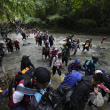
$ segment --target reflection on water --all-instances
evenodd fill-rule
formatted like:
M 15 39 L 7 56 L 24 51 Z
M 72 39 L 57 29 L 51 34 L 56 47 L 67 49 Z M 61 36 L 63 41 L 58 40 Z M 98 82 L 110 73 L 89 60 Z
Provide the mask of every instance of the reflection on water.
M 43 55 L 43 58 L 42 55 L 42 47 L 38 47 L 36 44 L 35 39 L 33 34 L 29 35 L 31 36 L 26 39 L 28 40 L 22 40 L 22 36 L 19 34 L 17 35 L 13 34 L 9 34 L 10 38 L 14 41 L 16 38 L 20 43 L 20 51 L 16 51 L 14 48 L 14 52 L 10 53 L 12 54 L 7 54 L 3 61 L 3 62 L 6 72 L 12 76 L 13 75 L 19 71 L 20 71 L 20 63 L 22 55 L 28 55 L 30 58 L 32 62 L 35 66 L 36 67 L 42 66 L 47 68 L 50 69 L 49 65 L 49 61 L 45 60 Z M 90 60 L 92 55 L 96 55 L 99 56 L 99 63 L 97 69 L 105 69 L 108 74 L 110 70 L 109 66 L 110 67 L 109 61 L 110 57 L 110 38 L 106 39 L 102 45 L 101 42 L 101 38 L 100 36 L 84 35 L 74 35 L 73 39 L 78 38 L 80 38 L 80 51 L 79 49 L 75 56 L 74 54 L 73 56 L 73 52 L 71 52 L 71 57 L 73 61 L 77 58 L 81 60 L 82 61 L 81 64 L 82 64 L 87 60 L 89 59 Z M 64 42 L 63 39 L 69 35 L 70 34 L 56 34 L 50 33 L 54 35 L 55 40 L 54 47 L 58 47 L 60 50 L 60 48 Z M 93 45 L 89 52 L 86 51 L 82 52 L 82 43 L 84 43 L 86 39 L 90 39 L 91 38 L 93 39 L 92 44 Z M 85 107 L 85 110 L 109 110 L 110 106 L 110 104 L 106 104 L 108 103 L 106 101 L 105 104 L 101 107 L 100 108 L 94 107 L 90 107 L 92 108 Z M 57 73 L 54 77 L 54 79 L 52 81 L 52 87 L 57 88 L 58 86 L 61 82 L 58 76 L 58 74 Z M 67 72 L 67 67 L 64 66 L 62 69 L 63 78 L 64 77 Z M 23 46 L 23 44 L 27 44 L 29 43 L 31 44 Z M 0 77 L 2 74 L 1 69 L 0 71 Z M 100 47 L 102 48 L 97 48 Z M 104 48 L 106 49 L 101 49 Z M 83 71 L 82 73 L 84 74 Z

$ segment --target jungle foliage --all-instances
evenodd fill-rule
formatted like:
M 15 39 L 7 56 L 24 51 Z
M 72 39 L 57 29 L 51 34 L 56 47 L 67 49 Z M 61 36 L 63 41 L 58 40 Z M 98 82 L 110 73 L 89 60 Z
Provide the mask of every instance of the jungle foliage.
M 55 29 L 64 28 L 69 30 L 82 31 L 96 32 L 109 33 L 110 23 L 110 13 L 109 15 L 110 9 L 110 0 L 0 0 L 0 8 L 1 6 L 0 15 L 0 21 L 8 22 L 12 22 L 16 19 L 20 19 L 23 23 L 27 25 L 38 26 L 46 27 Z

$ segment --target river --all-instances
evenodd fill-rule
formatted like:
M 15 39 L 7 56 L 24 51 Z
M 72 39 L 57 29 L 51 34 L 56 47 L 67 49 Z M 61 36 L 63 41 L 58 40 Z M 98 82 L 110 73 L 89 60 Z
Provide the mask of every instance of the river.
M 9 34 L 9 36 L 12 40 L 13 42 L 16 38 L 20 43 L 20 50 L 18 51 L 17 52 L 15 48 L 14 50 L 11 54 L 7 54 L 7 50 L 6 53 L 6 54 L 3 60 L 4 67 L 7 73 L 11 76 L 15 75 L 18 71 L 20 71 L 20 62 L 23 55 L 28 55 L 30 59 L 35 66 L 36 67 L 42 66 L 48 68 L 50 71 L 49 62 L 49 61 L 44 59 L 44 55 L 42 58 L 42 47 L 36 45 L 35 39 L 33 34 L 29 34 L 31 35 L 26 39 L 28 40 L 22 40 L 22 37 L 19 33 L 18 35 L 14 34 Z M 105 42 L 101 44 L 101 38 L 104 37 L 110 37 L 108 36 L 103 36 L 89 35 L 75 34 L 73 38 L 74 39 L 80 38 L 80 50 L 77 51 L 76 55 L 73 55 L 73 52 L 71 52 L 71 57 L 73 61 L 77 58 L 81 60 L 81 64 L 83 65 L 85 61 L 86 60 L 90 60 L 92 56 L 92 55 L 96 55 L 99 57 L 99 61 L 98 64 L 97 69 L 105 69 L 108 74 L 110 70 L 110 63 L 109 65 L 110 55 L 110 38 L 104 41 Z M 57 47 L 60 51 L 60 46 L 61 48 L 64 41 L 62 40 L 67 37 L 70 34 L 66 33 L 68 34 L 53 33 L 49 33 L 49 35 L 53 34 L 55 41 L 53 47 Z M 82 51 L 82 43 L 84 43 L 86 39 L 88 39 L 92 38 L 92 47 L 88 53 L 86 50 L 83 53 Z M 107 103 L 107 101 L 105 101 L 105 104 L 101 107 L 90 107 L 86 106 L 85 109 L 86 110 L 109 110 L 110 108 L 110 104 Z M 55 74 L 54 79 L 52 79 L 52 82 L 51 86 L 55 88 L 59 87 L 58 86 L 61 82 L 58 76 L 58 74 Z M 61 68 L 63 78 L 64 78 L 66 73 L 67 73 L 67 67 L 64 65 L 62 69 Z M 0 68 L 0 76 L 2 76 L 2 72 Z M 31 44 L 23 46 L 23 44 L 27 44 L 29 43 Z M 106 48 L 104 49 L 100 49 L 97 47 Z M 84 74 L 83 72 L 80 73 Z M 1 36 L 0 39 L 2 39 Z M 104 98 L 106 99 L 106 97 Z M 0 102 L 1 104 L 1 100 Z M 52 48 L 51 49 L 52 51 Z

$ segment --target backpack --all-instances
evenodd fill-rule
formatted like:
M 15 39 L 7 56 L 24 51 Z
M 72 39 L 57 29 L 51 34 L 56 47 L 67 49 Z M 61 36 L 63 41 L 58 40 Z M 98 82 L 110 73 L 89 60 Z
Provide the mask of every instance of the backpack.
M 89 60 L 86 60 L 84 64 L 83 65 L 84 69 L 86 64 Z M 90 60 L 90 62 L 89 65 L 91 62 Z
M 49 47 L 45 47 L 45 52 L 48 53 L 49 53 Z
M 66 50 L 67 49 L 63 49 L 62 52 L 62 58 L 66 58 L 67 55 Z
M 43 47 L 42 50 L 42 55 L 45 55 L 45 47 Z
M 0 56 L 3 57 L 5 54 L 3 50 L 1 48 L 0 52 Z
M 75 65 L 75 63 L 70 63 L 68 67 L 68 71 L 71 72 L 72 72 L 73 65 Z
M 54 56 L 53 58 L 52 56 L 50 59 L 50 67 L 53 61 Z M 55 60 L 54 62 L 56 62 L 57 58 L 55 55 Z
M 34 69 L 32 68 L 28 69 L 30 70 L 26 69 L 22 70 L 22 71 L 17 73 L 12 79 L 9 85 L 9 87 L 4 90 L 0 97 L 0 100 L 3 100 L 7 98 L 8 96 L 10 100 L 11 97 L 12 95 L 12 88 L 14 87 L 16 91 L 17 86 L 22 79 L 24 79 L 24 86 L 26 87 L 30 87 L 31 85 L 31 78 L 32 78 L 34 73 Z M 24 72 L 25 72 L 25 73 L 24 74 Z
M 65 77 L 63 82 L 62 83 L 62 88 L 65 84 L 68 85 L 69 87 L 73 87 L 76 83 L 77 82 L 81 79 L 83 75 L 79 72 L 78 71 L 74 71 L 70 73 Z
M 47 87 L 47 92 L 44 92 L 46 93 L 42 96 L 40 101 L 36 109 L 37 110 L 59 110 L 57 108 L 60 104 L 62 102 L 62 98 L 61 97 L 56 90 L 51 87 L 49 87 L 48 89 Z

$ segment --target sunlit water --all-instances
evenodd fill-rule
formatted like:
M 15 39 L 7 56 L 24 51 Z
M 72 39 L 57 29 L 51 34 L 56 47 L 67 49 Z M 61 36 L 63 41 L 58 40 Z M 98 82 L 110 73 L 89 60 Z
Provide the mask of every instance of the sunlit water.
M 44 59 L 44 56 L 42 56 L 42 47 L 36 45 L 35 39 L 33 34 L 30 35 L 27 39 L 28 40 L 22 40 L 22 37 L 19 33 L 18 35 L 14 34 L 9 34 L 9 36 L 12 40 L 13 42 L 16 38 L 20 43 L 20 50 L 18 51 L 17 52 L 15 48 L 14 50 L 15 51 L 10 54 L 7 54 L 7 49 L 6 52 L 5 50 L 6 54 L 3 60 L 4 67 L 7 73 L 11 76 L 15 75 L 19 70 L 20 72 L 20 66 L 22 55 L 28 55 L 30 59 L 35 66 L 36 67 L 40 67 L 40 66 L 48 68 L 50 71 L 49 62 L 49 61 Z M 105 69 L 108 74 L 110 71 L 110 66 L 109 62 L 110 58 L 110 38 L 106 39 L 102 45 L 101 42 L 101 36 L 85 35 L 79 35 L 75 34 L 73 38 L 74 39 L 80 38 L 80 49 L 77 51 L 76 55 L 73 55 L 73 52 L 71 52 L 71 57 L 73 61 L 77 58 L 81 60 L 82 61 L 81 64 L 83 65 L 85 61 L 86 60 L 91 59 L 92 55 L 96 55 L 99 56 L 99 62 L 97 68 L 98 69 Z M 61 51 L 60 47 L 62 47 L 62 44 L 65 42 L 62 40 L 70 34 L 58 34 L 50 33 L 54 35 L 55 42 L 54 43 L 53 47 L 57 47 Z M 82 43 L 84 43 L 86 39 L 90 39 L 91 38 L 93 39 L 92 43 L 92 47 L 88 53 L 86 50 L 83 53 L 82 51 Z M 85 110 L 109 110 L 110 108 L 110 104 L 108 104 L 105 100 L 105 104 L 101 107 L 98 108 L 94 107 L 88 108 L 88 106 L 85 107 Z M 54 79 L 52 79 L 52 83 L 51 86 L 55 88 L 59 87 L 58 86 L 61 82 L 57 73 L 56 73 L 54 77 Z M 65 76 L 65 75 L 68 71 L 67 72 L 67 67 L 64 65 L 62 69 L 61 68 L 63 79 Z M 103 47 L 106 49 L 100 49 L 96 47 L 100 46 L 98 47 Z M 2 76 L 3 75 L 1 69 L 0 70 L 0 76 Z M 30 43 L 29 45 L 23 46 L 23 44 L 27 44 Z M 109 37 L 107 36 L 102 36 L 105 37 Z M 83 73 L 84 75 L 84 72 L 80 72 Z M 0 39 L 2 39 L 1 37 Z M 52 48 L 51 49 L 52 51 Z

